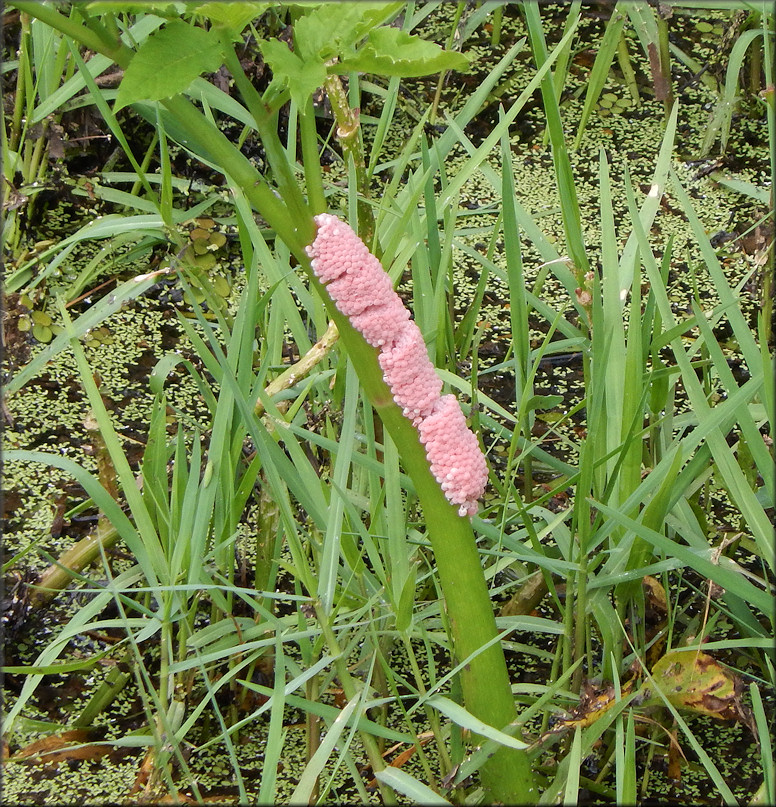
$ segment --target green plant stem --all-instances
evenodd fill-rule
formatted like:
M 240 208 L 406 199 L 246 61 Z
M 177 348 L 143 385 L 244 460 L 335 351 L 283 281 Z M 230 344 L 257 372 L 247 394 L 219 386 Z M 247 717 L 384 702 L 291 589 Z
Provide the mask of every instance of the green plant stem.
M 26 172 L 26 177 L 27 181 L 32 182 L 42 179 L 45 175 L 45 162 L 43 161 L 44 151 L 47 145 L 48 121 L 42 121 L 41 126 L 40 135 L 36 141 L 32 153 L 29 165 Z
M 667 122 L 670 116 L 674 101 L 670 65 L 670 56 L 668 32 L 668 26 L 666 21 L 659 12 L 656 15 L 659 43 L 659 54 L 660 68 L 665 89 L 664 107 L 665 111 L 665 121 Z
M 749 89 L 750 93 L 754 94 L 760 91 L 762 87 L 762 82 L 761 78 L 762 72 L 762 61 L 763 49 L 755 47 L 750 50 L 749 75 Z M 761 15 L 758 13 L 753 13 L 751 26 L 752 28 L 759 27 Z
M 132 56 L 132 50 L 119 40 L 112 39 L 107 32 L 96 33 L 94 21 L 91 28 L 61 14 L 52 6 L 47 6 L 35 0 L 19 0 L 13 4 L 19 11 L 36 18 L 45 24 L 59 31 L 90 50 L 106 55 L 122 67 L 126 67 Z
M 637 79 L 631 63 L 628 50 L 627 40 L 624 30 L 621 32 L 617 47 L 617 59 L 625 81 L 626 87 L 636 106 L 641 105 Z
M 152 159 L 159 139 L 158 131 L 155 130 L 150 144 L 143 158 L 143 160 L 140 166 L 140 174 L 146 174 L 150 165 Z M 130 191 L 130 195 L 137 196 L 140 192 L 142 185 L 140 178 L 134 182 Z
M 448 70 L 442 70 L 439 75 L 435 92 L 429 115 L 429 122 L 432 126 L 436 121 L 437 111 Z M 457 2 L 456 12 L 451 24 L 451 31 L 447 41 L 446 49 L 451 49 L 455 41 L 455 35 L 463 12 L 466 4 L 462 2 Z M 503 8 L 499 7 L 496 13 L 503 12 Z M 501 20 L 499 16 L 499 33 Z
M 307 100 L 305 108 L 300 115 L 300 136 L 302 152 L 302 160 L 309 204 L 314 214 L 326 212 L 326 202 L 318 146 L 318 140 L 314 107 L 311 95 Z
M 296 362 L 285 370 L 265 387 L 265 395 L 270 398 L 291 387 L 304 377 L 327 356 L 339 337 L 339 333 L 334 322 L 330 322 L 327 329 L 318 341 Z M 258 417 L 264 414 L 264 405 L 260 397 L 255 406 L 254 411 Z
M 358 233 L 370 248 L 374 237 L 374 218 L 368 200 L 370 193 L 358 110 L 351 109 L 346 93 L 339 76 L 331 73 L 326 78 L 324 86 L 337 122 L 336 135 L 341 145 L 346 165 L 350 164 L 354 167 L 358 196 Z
M 503 6 L 499 5 L 493 13 L 492 29 L 491 36 L 491 46 L 496 47 L 500 45 L 501 40 L 501 36 L 503 13 Z
M 58 560 L 40 574 L 30 598 L 30 604 L 33 609 L 41 607 L 49 602 L 72 581 L 74 576 L 100 556 L 101 551 L 115 544 L 119 535 L 116 529 L 102 519 L 93 533 L 81 540 L 60 556 Z
M 320 726 L 321 718 L 309 710 L 306 717 L 307 749 L 307 763 L 311 760 L 318 749 L 320 745 Z M 319 696 L 319 677 L 316 675 L 306 683 L 306 696 L 307 700 L 313 703 L 318 702 Z M 319 793 L 320 782 L 317 779 L 310 795 L 311 801 L 317 801 Z
M 541 91 L 552 150 L 553 161 L 561 204 L 561 210 L 568 250 L 573 264 L 573 270 L 580 287 L 583 287 L 585 274 L 589 271 L 589 266 L 582 229 L 576 190 L 565 140 L 564 130 L 558 101 L 551 73 L 547 73 L 541 81 Z M 522 6 L 525 17 L 532 49 L 537 65 L 541 66 L 549 59 L 537 1 L 531 0 Z
M 114 12 L 106 12 L 102 19 L 105 21 L 108 34 L 114 41 L 120 37 L 120 32 Z
M 185 98 L 179 95 L 163 101 L 163 105 L 185 129 L 192 143 L 203 154 L 207 154 L 215 165 L 243 190 L 247 198 L 295 254 L 303 253 L 304 246 L 312 240 L 314 226 L 310 215 L 295 219 L 290 213 L 287 204 L 279 200 L 260 174 L 225 135 Z M 106 55 L 126 70 L 133 56 L 133 51 L 120 41 L 116 42 L 106 33 L 99 36 L 91 29 L 64 16 L 53 8 L 28 0 L 19 0 L 16 7 L 65 34 L 83 46 Z M 276 131 L 267 131 L 263 116 L 256 126 L 263 125 L 262 136 L 268 138 L 264 146 L 270 150 L 280 144 Z
M 763 345 L 770 345 L 772 334 L 773 304 L 774 291 L 776 291 L 772 272 L 768 271 L 763 267 L 760 293 L 761 301 L 760 329 L 762 334 L 761 340 Z M 773 243 L 769 248 L 770 252 L 773 253 L 774 249 Z M 771 266 L 772 264 L 773 255 L 771 255 Z
M 335 307 L 314 275 L 313 282 L 325 299 L 331 317 L 338 327 L 341 341 L 358 371 L 362 386 L 395 444 L 400 447 L 402 461 L 413 482 L 422 507 L 429 538 L 436 558 L 438 573 L 452 634 L 453 651 L 458 662 L 470 659 L 460 674 L 466 708 L 481 721 L 502 730 L 517 719 L 517 715 L 504 655 L 500 644 L 493 641 L 498 634 L 491 602 L 469 518 L 461 518 L 431 473 L 424 447 L 420 442 L 417 430 L 402 414 L 383 379 L 376 357 L 376 349 L 368 345 L 350 323 Z M 481 777 L 489 798 L 506 803 L 531 803 L 539 796 L 529 758 L 523 751 L 502 747 L 482 766 Z M 305 257 L 305 264 L 309 270 L 309 258 Z
M 572 613 L 577 619 L 573 619 L 574 629 L 574 640 L 573 657 L 575 661 L 585 656 L 587 645 L 587 635 L 588 621 L 584 616 L 587 612 L 587 565 L 585 552 L 580 552 L 578 563 L 580 567 L 576 574 L 576 581 Z M 579 665 L 572 679 L 574 687 L 580 685 L 584 667 Z M 571 602 L 567 596 L 567 608 L 571 608 Z M 587 664 L 587 670 L 591 669 L 591 665 Z
M 240 187 L 251 204 L 283 240 L 299 259 L 304 253 L 304 247 L 311 242 L 314 231 L 314 223 L 310 215 L 295 219 L 284 202 L 280 200 L 247 158 L 243 156 L 220 130 L 200 113 L 193 104 L 180 95 L 162 102 L 167 109 L 187 131 L 192 140 L 234 184 Z
M 265 105 L 260 95 L 248 78 L 242 68 L 227 31 L 222 29 L 219 33 L 222 44 L 226 67 L 230 72 L 242 97 L 255 121 L 271 168 L 281 196 L 296 217 L 309 217 L 309 210 L 306 205 L 287 157 L 277 134 L 277 120 Z
M 118 666 L 113 667 L 109 669 L 105 678 L 98 689 L 72 724 L 76 728 L 85 728 L 92 725 L 97 716 L 108 707 L 131 679 L 133 675 L 127 671 L 128 665 L 131 661 L 131 651 L 127 651 Z
M 10 130 L 9 147 L 11 151 L 17 151 L 21 140 L 22 124 L 26 91 L 26 83 L 30 70 L 29 66 L 30 18 L 28 14 L 22 12 L 20 16 L 21 34 L 14 101 L 14 107 Z
M 452 764 L 442 732 L 438 714 L 431 707 L 425 707 L 426 716 L 435 738 L 440 759 L 442 776 L 447 776 L 452 768 Z M 417 661 L 416 655 L 407 632 L 402 632 L 402 641 L 415 680 L 415 684 L 421 696 L 425 697 L 427 692 L 420 667 Z M 416 743 L 419 757 L 426 773 L 426 780 L 428 784 L 435 783 L 435 778 L 428 765 L 419 743 Z
M 573 41 L 570 41 L 567 47 L 562 50 L 558 55 L 552 74 L 555 95 L 559 98 L 561 97 L 568 78 L 568 65 L 573 52 Z M 574 0 L 569 6 L 568 12 L 564 23 L 563 34 L 565 36 L 571 28 L 576 26 L 581 15 L 581 4 L 580 0 Z M 546 145 L 549 135 L 548 130 L 545 130 L 543 142 Z

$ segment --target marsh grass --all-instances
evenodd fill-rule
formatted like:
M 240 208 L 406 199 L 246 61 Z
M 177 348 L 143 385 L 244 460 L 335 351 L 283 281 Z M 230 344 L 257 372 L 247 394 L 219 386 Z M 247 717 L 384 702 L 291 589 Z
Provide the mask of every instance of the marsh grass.
M 775 791 L 761 688 L 772 687 L 773 456 L 762 435 L 774 435 L 773 375 L 765 321 L 753 332 L 672 162 L 681 108 L 670 104 L 648 194 L 640 196 L 628 171 L 616 175 L 603 148 L 596 164 L 600 245 L 586 244 L 572 166 L 575 152 L 560 100 L 582 9 L 573 3 L 557 46 L 547 47 L 541 7 L 525 3 L 526 38 L 514 44 L 455 113 L 444 112 L 445 129 L 430 142 L 423 126 L 438 113 L 438 92 L 397 154 L 384 151 L 397 111 L 397 76 L 378 84 L 350 74 L 350 106 L 367 93 L 383 101 L 361 168 L 348 155 L 335 170 L 347 188 L 328 181 L 319 161 L 327 140 L 316 131 L 312 104 L 290 104 L 289 127 L 300 129 L 300 154 L 289 144 L 273 156 L 274 181 L 301 205 L 333 208 L 352 221 L 373 221 L 373 248 L 397 283 L 409 273 L 408 301 L 446 385 L 461 396 L 486 449 L 508 446 L 505 471 L 493 464 L 492 495 L 473 524 L 483 575 L 494 601 L 514 595 L 532 574 L 541 573 L 551 607 L 541 614 L 499 616 L 490 646 L 518 649 L 542 663 L 540 679 L 511 685 L 521 711 L 512 725 L 487 725 L 462 704 L 461 674 L 487 647 L 456 659 L 440 571 L 415 483 L 402 463 L 403 447 L 382 427 L 359 379 L 358 357 L 338 347 L 305 363 L 329 325 L 324 303 L 293 268 L 294 245 L 253 218 L 258 191 L 233 183 L 231 204 L 245 278 L 238 300 L 226 311 L 204 283 L 205 309 L 193 292 L 199 274 L 182 253 L 180 224 L 210 209 L 213 195 L 189 209 L 168 151 L 181 132 L 160 105 L 137 105 L 154 129 L 153 150 L 137 159 L 110 104 L 116 93 L 96 86 L 101 54 L 84 63 L 73 41 L 49 35 L 60 80 L 49 79 L 36 112 L 51 114 L 85 88 L 123 149 L 133 174 L 105 173 L 99 196 L 124 210 L 85 227 L 9 275 L 10 290 L 45 284 L 78 242 L 127 236 L 170 247 L 166 265 L 175 271 L 192 316 L 177 316 L 195 363 L 172 353 L 160 359 L 149 383 L 154 399 L 142 464 L 132 468 L 79 338 L 154 284 L 155 276 L 128 280 L 73 321 L 58 301 L 64 331 L 9 382 L 7 393 L 19 392 L 62 350 L 71 351 L 118 484 L 116 497 L 72 459 L 41 452 L 6 451 L 7 460 L 55 466 L 71 474 L 133 555 L 132 567 L 116 575 L 103 554 L 106 581 L 38 655 L 3 721 L 11 738 L 44 675 L 61 670 L 70 639 L 88 630 L 119 629 L 146 715 L 143 727 L 112 744 L 147 749 L 150 775 L 137 783 L 148 793 L 185 791 L 201 802 L 197 756 L 215 748 L 226 758 L 239 803 L 370 801 L 372 775 L 384 802 L 461 803 L 483 796 L 475 777 L 496 748 L 525 751 L 541 784 L 540 803 L 577 802 L 585 788 L 622 804 L 646 797 L 636 767 L 675 725 L 725 803 L 737 802 L 711 755 L 650 673 L 649 648 L 664 637 L 663 654 L 688 646 L 720 653 L 745 647 L 766 802 Z M 511 128 L 537 89 L 541 94 L 562 222 L 564 255 L 522 202 L 511 167 Z M 537 414 L 559 404 L 534 388 L 541 361 L 562 350 L 582 354 L 584 431 L 573 462 L 559 459 L 533 434 Z M 673 242 L 655 240 L 653 225 L 668 192 L 688 223 L 698 257 L 696 273 L 709 277 L 719 301 L 712 307 L 697 294 L 687 315 L 677 315 L 667 292 Z M 508 289 L 510 345 L 502 364 L 514 374 L 514 405 L 504 407 L 478 389 L 482 300 L 492 276 Z M 658 19 L 620 3 L 604 34 L 573 145 L 578 147 L 598 95 L 627 24 L 637 25 L 642 46 L 661 41 Z M 465 132 L 526 46 L 537 68 L 477 147 Z M 471 249 L 458 205 L 468 183 L 480 175 L 499 197 L 485 255 Z M 749 558 L 734 554 L 736 543 L 713 543 L 698 498 L 712 487 L 724 490 L 740 520 L 738 537 Z M 196 88 L 206 118 L 228 113 L 255 133 L 266 126 L 247 87 L 243 106 L 200 78 Z M 550 718 L 569 714 L 591 680 L 612 682 L 611 706 L 597 721 L 570 723 L 565 734 L 552 734 Z M 209 414 L 201 430 L 168 404 L 168 381 L 179 364 L 191 376 Z M 467 250 L 483 269 L 468 312 L 457 311 L 454 255 Z M 646 635 L 646 576 L 654 578 L 666 596 L 666 623 L 658 637 Z M 260 721 L 266 729 L 259 783 L 248 782 L 240 743 Z M 741 35 L 728 67 L 731 88 L 751 45 L 773 48 L 764 13 L 761 26 Z M 306 748 L 290 784 L 277 767 L 296 745 L 287 721 L 290 710 L 303 716 Z M 138 44 L 165 22 L 151 13 L 117 19 L 109 11 L 102 22 L 127 29 Z M 728 326 L 749 376 L 737 381 L 716 333 Z M 664 700 L 662 719 L 651 720 L 638 703 L 646 683 Z M 287 365 L 288 344 L 304 369 L 277 392 L 270 384 Z M 606 779 L 586 776 L 585 761 L 604 740 Z M 414 749 L 412 767 L 386 767 L 382 751 Z M 66 293 L 74 297 L 98 279 L 95 262 Z M 528 251 L 543 261 L 536 282 L 525 285 Z M 214 158 L 193 136 L 184 145 L 206 163 Z M 100 692 L 81 714 L 94 720 L 106 695 Z M 253 548 L 244 547 L 245 512 L 252 510 Z M 467 155 L 453 177 L 445 166 L 453 151 Z M 426 8 L 404 19 L 406 31 L 423 22 Z M 550 282 L 566 291 L 561 302 L 544 296 Z M 718 132 L 723 150 L 729 120 L 720 114 Z M 367 185 L 384 177 L 379 194 L 367 199 Z M 240 578 L 243 562 L 254 562 L 252 580 Z M 714 631 L 724 619 L 732 625 L 732 638 Z M 732 110 L 727 84 L 718 109 Z M 551 510 L 545 505 L 562 492 L 566 503 Z M 703 619 L 688 614 L 705 598 Z M 766 113 L 773 146 L 773 106 Z M 628 216 L 614 214 L 624 196 Z M 304 177 L 307 203 L 295 183 Z M 111 602 L 119 616 L 101 616 Z M 112 186 L 133 181 L 130 193 Z

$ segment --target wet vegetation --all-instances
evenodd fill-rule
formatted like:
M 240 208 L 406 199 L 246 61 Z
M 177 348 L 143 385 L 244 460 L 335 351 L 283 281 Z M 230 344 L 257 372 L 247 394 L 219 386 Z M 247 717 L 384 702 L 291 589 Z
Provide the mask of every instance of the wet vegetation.
M 772 5 L 755 2 L 504 4 L 35 3 L 19 0 L 4 7 L 3 190 L 4 635 L 3 788 L 6 803 L 402 803 L 767 804 L 776 801 L 773 755 L 774 617 L 773 179 L 776 150 Z M 415 429 L 387 394 L 375 354 L 314 278 L 306 251 L 322 211 L 347 219 L 383 265 L 420 329 L 446 391 L 456 395 L 488 459 L 489 483 L 476 517 L 460 517 L 431 474 Z

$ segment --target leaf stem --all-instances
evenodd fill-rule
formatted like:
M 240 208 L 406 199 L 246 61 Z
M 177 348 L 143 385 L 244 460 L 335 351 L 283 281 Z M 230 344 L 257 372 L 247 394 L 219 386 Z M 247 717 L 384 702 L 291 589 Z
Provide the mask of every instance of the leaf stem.
M 254 120 L 281 196 L 297 218 L 310 217 L 310 212 L 306 204 L 277 133 L 277 120 L 266 107 L 260 95 L 246 75 L 242 67 L 225 29 L 220 29 L 219 34 L 221 40 L 226 67 L 230 72 L 245 103 Z
M 326 212 L 326 203 L 318 144 L 316 122 L 312 96 L 306 100 L 305 109 L 300 111 L 300 135 L 302 151 L 302 158 L 309 204 L 315 214 Z
M 363 241 L 371 248 L 374 235 L 374 218 L 369 204 L 370 190 L 366 167 L 361 127 L 359 117 L 359 110 L 351 108 L 340 77 L 334 73 L 326 76 L 324 86 L 337 122 L 336 134 L 341 146 L 346 164 L 351 163 L 354 167 L 358 196 L 358 232 Z

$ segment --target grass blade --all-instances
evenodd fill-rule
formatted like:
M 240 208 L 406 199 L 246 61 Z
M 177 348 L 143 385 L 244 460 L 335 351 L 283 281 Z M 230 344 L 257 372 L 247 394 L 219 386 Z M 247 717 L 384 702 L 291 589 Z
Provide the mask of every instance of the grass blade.
M 376 777 L 397 792 L 401 793 L 411 799 L 413 804 L 432 805 L 450 805 L 450 802 L 423 783 L 401 770 L 393 767 L 388 767 L 381 771 L 376 772 Z

